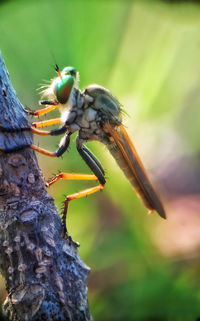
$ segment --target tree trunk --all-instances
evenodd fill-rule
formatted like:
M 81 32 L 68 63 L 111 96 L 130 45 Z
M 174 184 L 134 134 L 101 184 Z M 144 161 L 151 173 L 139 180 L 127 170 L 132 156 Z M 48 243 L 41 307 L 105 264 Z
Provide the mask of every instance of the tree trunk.
M 90 269 L 82 262 L 75 246 L 61 237 L 62 228 L 60 219 L 52 198 L 48 194 L 45 187 L 45 183 L 34 152 L 29 148 L 24 148 L 14 152 L 0 152 L 0 271 L 5 278 L 8 295 L 4 306 L 4 310 L 9 320 L 46 320 L 51 321 L 62 320 L 79 321 L 92 320 L 89 309 L 87 295 L 87 280 Z M 32 135 L 28 129 L 30 125 L 27 115 L 17 97 L 15 92 L 10 83 L 9 77 L 4 64 L 0 55 L 0 150 L 32 144 Z

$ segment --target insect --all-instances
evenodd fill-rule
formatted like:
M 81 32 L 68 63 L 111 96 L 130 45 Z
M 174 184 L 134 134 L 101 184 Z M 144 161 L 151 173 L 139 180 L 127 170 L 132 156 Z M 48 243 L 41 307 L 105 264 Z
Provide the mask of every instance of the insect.
M 105 144 L 108 149 L 145 205 L 151 211 L 157 211 L 160 216 L 166 218 L 165 210 L 150 181 L 143 165 L 122 123 L 122 113 L 121 106 L 116 97 L 111 94 L 107 89 L 99 85 L 94 84 L 90 85 L 83 91 L 78 88 L 79 74 L 75 68 L 71 67 L 65 67 L 61 72 L 57 65 L 55 69 L 57 73 L 57 77 L 52 80 L 50 86 L 43 92 L 47 99 L 40 102 L 45 108 L 35 111 L 28 111 L 32 116 L 41 116 L 57 108 L 60 110 L 61 117 L 32 123 L 31 130 L 34 133 L 40 135 L 63 135 L 57 151 L 52 152 L 33 145 L 28 146 L 36 151 L 51 157 L 59 157 L 68 149 L 70 142 L 70 137 L 74 132 L 78 132 L 76 140 L 76 147 L 80 155 L 93 173 L 91 174 L 60 173 L 47 183 L 48 187 L 61 179 L 72 179 L 95 180 L 99 181 L 98 185 L 67 196 L 65 200 L 62 220 L 64 232 L 67 236 L 67 231 L 65 222 L 67 213 L 68 205 L 70 201 L 96 192 L 103 189 L 106 183 L 104 170 L 100 162 L 83 143 L 96 140 Z M 59 128 L 49 131 L 45 131 L 40 128 L 56 124 L 60 124 Z

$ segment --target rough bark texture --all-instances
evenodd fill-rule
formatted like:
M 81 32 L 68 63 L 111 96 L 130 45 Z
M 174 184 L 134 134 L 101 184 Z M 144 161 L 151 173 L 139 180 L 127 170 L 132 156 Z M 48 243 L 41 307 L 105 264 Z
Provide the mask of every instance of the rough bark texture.
M 87 297 L 87 278 L 90 270 L 81 260 L 75 247 L 61 237 L 61 222 L 52 198 L 48 194 L 46 190 L 43 177 L 34 152 L 30 148 L 25 148 L 16 152 L 8 153 L 0 152 L 0 271 L 5 278 L 8 295 L 3 309 L 10 320 L 32 320 L 72 320 L 76 321 L 83 320 L 92 320 L 89 309 Z M 0 130 L 0 149 L 8 148 L 32 143 L 32 136 L 29 130 L 12 132 L 12 129 L 26 128 L 31 126 L 10 82 L 9 77 L 0 55 L 0 128 L 11 128 L 10 132 Z

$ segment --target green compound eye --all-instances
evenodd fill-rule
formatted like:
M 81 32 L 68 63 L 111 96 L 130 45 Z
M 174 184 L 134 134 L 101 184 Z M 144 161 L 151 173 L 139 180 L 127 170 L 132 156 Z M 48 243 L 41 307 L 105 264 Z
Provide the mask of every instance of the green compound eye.
M 75 76 L 77 71 L 76 70 L 74 67 L 68 66 L 69 67 L 65 67 L 62 71 L 62 75 L 69 75 L 69 74 L 73 76 Z
M 59 103 L 64 104 L 68 101 L 70 95 L 74 84 L 74 77 L 72 75 L 68 75 L 63 78 L 60 79 L 60 81 L 57 86 L 56 91 L 56 96 Z

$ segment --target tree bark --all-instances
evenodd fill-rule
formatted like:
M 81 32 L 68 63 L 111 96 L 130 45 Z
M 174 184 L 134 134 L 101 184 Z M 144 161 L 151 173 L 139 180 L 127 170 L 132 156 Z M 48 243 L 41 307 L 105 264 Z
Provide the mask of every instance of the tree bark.
M 40 320 L 49 320 L 91 321 L 92 317 L 89 310 L 87 295 L 87 280 L 90 269 L 81 260 L 75 246 L 61 237 L 62 228 L 60 219 L 52 198 L 48 194 L 45 187 L 45 182 L 38 164 L 34 151 L 29 148 L 24 148 L 15 152 L 0 152 L 0 271 L 5 278 L 8 295 L 3 308 L 9 320 L 29 320 L 33 321 Z M 8 73 L 0 55 L 0 150 L 32 144 L 32 134 L 28 129 L 30 125 L 27 115 L 18 99 L 9 79 Z

